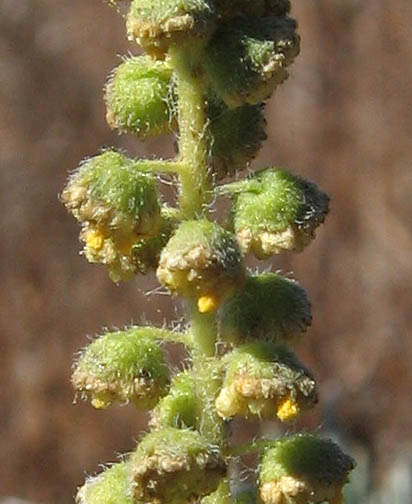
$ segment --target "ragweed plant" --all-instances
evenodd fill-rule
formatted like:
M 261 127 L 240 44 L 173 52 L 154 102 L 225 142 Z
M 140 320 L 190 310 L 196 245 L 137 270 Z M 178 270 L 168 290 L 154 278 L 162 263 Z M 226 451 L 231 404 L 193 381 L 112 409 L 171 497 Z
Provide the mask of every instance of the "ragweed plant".
M 129 39 L 137 42 L 146 54 L 125 58 L 110 76 L 104 92 L 109 126 L 140 138 L 167 133 L 177 135 L 178 152 L 174 159 L 129 159 L 122 151 L 106 150 L 82 163 L 61 194 L 62 201 L 80 223 L 84 255 L 89 262 L 105 264 L 113 281 L 117 282 L 155 271 L 160 284 L 173 296 L 183 298 L 188 322 L 184 330 L 141 325 L 100 335 L 82 352 L 75 365 L 72 381 L 76 390 L 96 408 L 106 408 L 116 402 L 134 404 L 137 408 L 152 410 L 148 430 L 131 454 L 96 477 L 88 479 L 77 495 L 79 504 L 181 504 L 187 502 L 208 504 L 251 503 L 280 504 L 341 503 L 343 486 L 354 463 L 335 443 L 316 434 L 301 433 L 274 440 L 254 440 L 245 446 L 236 446 L 230 437 L 230 423 L 236 416 L 290 422 L 318 402 L 315 378 L 290 349 L 303 336 L 311 322 L 311 307 L 305 290 L 295 281 L 276 273 L 250 273 L 244 265 L 248 254 L 263 260 L 285 251 L 301 251 L 310 243 L 328 211 L 328 197 L 316 185 L 280 168 L 268 167 L 241 180 L 239 174 L 246 169 L 265 139 L 264 101 L 288 78 L 288 69 L 299 52 L 300 41 L 295 20 L 289 16 L 290 0 L 133 0 L 129 6 L 126 21 Z M 260 454 L 255 488 L 239 496 L 231 469 L 235 458 L 250 451 Z M 171 377 L 162 342 L 185 344 L 191 363 Z M 162 201 L 158 174 L 169 174 L 179 189 L 175 207 Z M 219 223 L 211 219 L 211 206 L 218 197 L 229 197 L 232 203 L 230 217 Z M 221 181 L 235 175 L 233 183 Z

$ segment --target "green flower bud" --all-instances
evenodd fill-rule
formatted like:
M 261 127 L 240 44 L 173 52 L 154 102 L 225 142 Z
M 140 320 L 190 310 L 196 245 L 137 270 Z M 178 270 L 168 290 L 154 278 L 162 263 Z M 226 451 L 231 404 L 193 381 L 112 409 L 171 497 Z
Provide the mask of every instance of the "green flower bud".
M 73 386 L 86 398 L 90 399 L 92 404 L 96 408 L 106 408 L 116 401 L 123 403 L 132 402 L 139 408 L 147 409 L 152 408 L 167 391 L 169 380 L 169 373 L 162 350 L 155 338 L 150 327 L 141 327 L 122 331 L 106 333 L 93 341 L 83 352 L 76 363 L 72 379 Z
M 334 442 L 309 433 L 298 434 L 274 441 L 263 454 L 259 470 L 260 490 L 260 497 L 265 504 L 318 504 L 326 501 L 330 504 L 340 504 L 342 500 L 342 488 L 348 480 L 349 473 L 355 466 L 353 459 L 345 454 L 341 450 Z
M 274 273 L 265 273 L 247 277 L 244 290 L 236 294 L 223 305 L 219 315 L 220 321 L 220 336 L 224 341 L 234 344 L 238 344 L 249 340 L 260 339 L 274 342 L 283 341 L 288 343 L 295 342 L 306 331 L 312 320 L 310 303 L 305 290 L 295 281 Z
M 157 135 L 171 131 L 172 115 L 171 76 L 173 71 L 166 63 L 154 60 L 148 57 L 141 56 L 127 59 L 114 70 L 105 89 L 105 100 L 107 108 L 106 120 L 110 126 L 123 132 L 131 132 L 143 138 L 149 135 Z
M 214 2 L 210 0 L 134 0 L 131 6 L 127 20 L 129 39 L 134 40 L 150 53 L 156 56 L 162 56 L 171 44 L 187 42 L 194 38 L 201 38 L 207 36 L 213 28 L 215 20 Z
M 223 360 L 226 367 L 226 372 L 222 388 L 216 402 L 217 413 L 225 419 L 238 415 L 248 416 L 251 414 L 266 418 L 272 418 L 276 416 L 282 421 L 287 421 L 297 417 L 304 410 L 313 406 L 317 401 L 316 383 L 309 371 L 299 362 L 295 356 L 284 347 L 266 342 L 257 342 L 241 347 L 226 355 Z
M 209 494 L 217 488 L 219 481 L 226 472 L 226 466 L 216 446 L 212 446 L 196 431 L 166 427 L 147 434 L 140 443 L 130 459 L 130 468 L 135 484 L 135 498 L 146 503 L 161 504 L 181 504 L 185 502 L 192 502 L 201 497 Z
M 290 10 L 290 0 L 237 0 L 235 8 L 232 0 L 217 0 L 217 8 L 219 17 L 226 20 L 242 15 L 249 16 L 285 16 Z
M 198 299 L 199 312 L 213 311 L 219 303 L 243 284 L 244 272 L 239 249 L 233 235 L 216 224 L 205 219 L 182 222 L 162 252 L 160 258 L 157 276 L 161 284 L 168 288 L 171 292 L 185 297 Z
M 267 137 L 265 130 L 266 126 L 262 105 L 245 105 L 232 110 L 226 107 L 223 102 L 217 102 L 213 100 L 209 100 L 207 111 L 208 117 L 210 121 L 209 128 L 211 139 L 211 157 L 212 173 L 216 179 L 232 176 L 237 172 L 245 169 L 250 161 L 257 155 L 262 143 Z
M 140 240 L 145 240 L 163 233 L 164 223 L 161 215 L 158 194 L 153 175 L 138 170 L 133 161 L 114 151 L 107 151 L 102 154 L 85 161 L 71 178 L 61 197 L 65 205 L 82 225 L 80 237 L 85 244 L 83 253 L 90 262 L 107 264 L 112 280 L 128 279 L 140 269 L 136 262 L 133 247 Z
M 230 23 L 221 25 L 216 31 L 209 43 L 205 53 L 206 58 L 205 65 L 210 83 L 217 95 L 230 107 L 237 107 L 246 103 L 257 104 L 267 99 L 279 84 L 286 80 L 288 76 L 287 68 L 299 53 L 299 37 L 296 33 L 296 23 L 293 19 L 286 17 L 277 17 L 259 18 L 245 17 L 235 19 Z
M 233 209 L 233 220 L 235 232 L 243 253 L 253 252 L 257 258 L 264 259 L 286 250 L 299 252 L 312 241 L 315 235 L 315 229 L 324 221 L 329 208 L 329 199 L 327 195 L 318 189 L 316 185 L 280 169 L 265 169 L 247 180 L 226 185 L 221 191 L 235 194 Z
M 197 410 L 197 399 L 195 391 L 194 379 L 191 373 L 187 371 L 179 373 L 175 376 L 171 385 L 168 395 L 162 398 L 152 412 L 152 416 L 150 422 L 151 427 L 159 428 L 168 426 L 175 427 L 180 429 L 185 428 L 194 428 L 198 425 Z
M 93 478 L 89 478 L 83 486 L 79 490 L 76 497 L 77 504 L 138 504 L 133 498 L 133 491 L 128 472 L 128 464 L 125 462 L 115 464 L 110 468 Z

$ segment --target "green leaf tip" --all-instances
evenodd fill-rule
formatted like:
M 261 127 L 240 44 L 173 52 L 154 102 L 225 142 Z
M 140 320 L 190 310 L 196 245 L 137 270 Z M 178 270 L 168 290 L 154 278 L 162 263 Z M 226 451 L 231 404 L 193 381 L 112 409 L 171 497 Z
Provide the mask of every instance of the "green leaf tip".
M 191 502 L 214 491 L 217 487 L 220 480 L 226 473 L 226 466 L 216 446 L 211 445 L 196 431 L 185 429 L 178 429 L 171 427 L 165 427 L 151 432 L 144 437 L 130 457 L 130 467 L 135 486 L 135 496 L 137 500 L 141 500 L 146 503 L 161 504 L 180 504 L 184 502 Z
M 283 170 L 270 168 L 257 173 L 246 180 L 226 185 L 219 189 L 223 193 L 233 194 L 233 223 L 236 235 L 242 250 L 245 254 L 251 252 L 259 259 L 264 259 L 287 250 L 299 252 L 312 241 L 315 235 L 315 229 L 324 221 L 329 209 L 329 197 L 314 184 Z
M 310 433 L 300 433 L 271 442 L 262 457 L 259 469 L 260 491 L 260 496 L 264 504 L 282 504 L 286 502 L 293 504 L 318 504 L 326 501 L 330 504 L 340 504 L 342 500 L 342 488 L 348 480 L 348 475 L 355 465 L 353 459 L 347 455 L 332 441 Z
M 298 360 L 292 353 L 282 346 L 266 342 L 255 342 L 241 347 L 226 355 L 223 359 L 226 369 L 222 388 L 216 402 L 216 407 L 220 416 L 226 419 L 238 415 L 246 416 L 255 415 L 265 418 L 277 418 L 282 421 L 288 421 L 296 418 L 302 411 L 312 407 L 317 401 L 317 393 L 315 380 L 311 374 Z
M 306 331 L 312 320 L 311 313 L 311 305 L 305 290 L 295 281 L 278 274 L 268 272 L 247 277 L 244 289 L 225 302 L 220 310 L 219 317 L 220 336 L 222 340 L 233 344 L 237 344 L 256 339 L 277 342 L 293 343 L 299 339 Z
M 133 0 L 127 19 L 127 27 L 129 39 L 134 40 L 145 49 L 148 53 L 157 57 L 163 57 L 171 44 L 191 43 L 195 39 L 204 39 L 214 27 L 216 17 L 213 0 Z
M 238 245 L 233 235 L 218 225 L 205 219 L 182 222 L 162 252 L 160 258 L 157 276 L 161 284 L 168 288 L 171 292 L 185 297 L 197 299 L 201 306 L 203 300 L 207 298 L 212 301 L 205 309 L 199 306 L 200 311 L 209 311 L 208 307 L 214 310 L 224 298 L 231 294 L 243 284 L 244 274 L 243 265 Z
M 169 371 L 166 364 L 162 348 L 156 339 L 156 330 L 152 331 L 151 327 L 140 327 L 127 330 L 107 333 L 97 338 L 85 349 L 76 363 L 72 378 L 73 385 L 84 397 L 90 399 L 95 408 L 106 408 L 116 401 L 123 403 L 131 401 L 139 408 L 147 409 L 153 407 L 157 402 L 167 391 L 169 380 Z
M 218 27 L 206 49 L 205 67 L 210 84 L 217 95 L 230 107 L 237 107 L 246 103 L 257 104 L 269 98 L 277 86 L 287 79 L 288 75 L 287 68 L 298 54 L 300 46 L 300 39 L 296 32 L 296 22 L 288 17 L 266 17 L 262 18 L 240 17 Z
M 141 138 L 157 135 L 171 131 L 173 120 L 173 100 L 171 82 L 172 70 L 166 63 L 154 60 L 146 56 L 126 58 L 113 72 L 105 88 L 105 99 L 107 110 L 106 118 L 108 123 L 113 129 L 117 129 L 121 132 L 131 132 Z
M 133 490 L 128 472 L 128 467 L 126 462 L 122 462 L 113 465 L 102 473 L 92 478 L 88 478 L 83 486 L 79 490 L 76 497 L 77 504 L 138 504 L 133 497 Z

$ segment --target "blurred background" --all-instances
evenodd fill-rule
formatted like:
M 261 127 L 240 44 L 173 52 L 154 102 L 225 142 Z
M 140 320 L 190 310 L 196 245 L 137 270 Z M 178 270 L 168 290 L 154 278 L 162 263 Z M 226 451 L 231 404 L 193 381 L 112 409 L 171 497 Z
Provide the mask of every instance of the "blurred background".
M 312 298 L 314 324 L 297 353 L 319 379 L 321 404 L 295 428 L 311 427 L 335 435 L 359 461 L 347 502 L 412 502 L 412 346 L 411 339 L 412 259 L 412 173 L 412 3 L 408 0 L 294 0 L 293 14 L 300 22 L 302 53 L 292 68 L 290 80 L 275 93 L 267 108 L 269 138 L 253 168 L 276 163 L 318 183 L 332 198 L 332 210 L 316 241 L 301 255 L 274 258 L 273 268 L 292 273 L 308 290 Z M 144 294 L 158 285 L 153 277 L 140 277 L 127 284 L 113 285 L 102 266 L 90 265 L 79 255 L 78 226 L 57 200 L 68 175 L 85 156 L 96 154 L 102 145 L 126 148 L 131 156 L 173 155 L 173 139 L 161 138 L 142 143 L 108 130 L 101 91 L 107 75 L 119 62 L 119 56 L 137 49 L 126 41 L 123 18 L 101 0 L 0 0 L 0 200 L 1 204 L 0 375 L 0 497 L 13 496 L 36 503 L 70 503 L 85 474 L 97 472 L 100 464 L 116 460 L 116 454 L 130 451 L 147 419 L 129 406 L 98 412 L 85 403 L 74 404 L 70 380 L 72 357 L 95 333 L 146 319 L 158 323 L 177 317 L 168 297 Z

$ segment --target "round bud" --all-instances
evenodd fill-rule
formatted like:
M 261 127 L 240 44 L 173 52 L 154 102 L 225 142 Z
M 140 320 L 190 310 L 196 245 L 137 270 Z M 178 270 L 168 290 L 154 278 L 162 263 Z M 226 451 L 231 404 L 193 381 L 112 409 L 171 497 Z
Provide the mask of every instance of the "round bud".
M 257 154 L 261 147 L 262 142 L 267 138 L 266 131 L 266 123 L 263 112 L 263 105 L 246 105 L 233 109 L 228 109 L 222 101 L 209 100 L 207 110 L 209 121 L 211 163 L 213 176 L 218 180 L 233 175 L 237 172 L 244 170 Z
M 312 241 L 315 235 L 315 229 L 324 221 L 329 208 L 329 197 L 314 184 L 280 169 L 266 169 L 247 180 L 227 185 L 222 191 L 234 193 L 233 218 L 235 232 L 243 253 L 253 252 L 257 258 L 264 259 L 287 250 L 299 252 Z
M 194 383 L 194 379 L 191 373 L 187 371 L 179 373 L 174 377 L 168 394 L 162 398 L 152 412 L 150 426 L 156 428 L 169 426 L 179 428 L 194 428 L 198 425 L 197 410 L 197 400 Z
M 305 290 L 295 281 L 280 275 L 269 272 L 248 277 L 243 291 L 236 294 L 225 302 L 219 314 L 220 336 L 222 340 L 236 345 L 251 340 L 283 341 L 289 343 L 294 342 L 299 339 L 311 324 L 311 306 Z
M 146 503 L 167 504 L 178 504 L 195 501 L 201 497 L 209 494 L 217 488 L 219 481 L 226 472 L 226 466 L 216 446 L 211 446 L 197 431 L 167 427 L 150 432 L 144 437 L 130 457 L 130 467 L 135 486 L 135 498 Z
M 355 466 L 353 459 L 347 455 L 331 440 L 322 438 L 315 434 L 305 433 L 282 438 L 271 443 L 263 454 L 259 468 L 260 496 L 264 504 L 282 504 L 289 502 L 299 504 L 318 504 L 326 501 L 330 504 L 340 504 L 342 500 L 342 488 L 348 480 L 349 473 Z
M 185 297 L 197 299 L 200 312 L 211 311 L 216 309 L 220 302 L 232 293 L 243 284 L 244 272 L 239 249 L 236 241 L 233 235 L 215 223 L 203 219 L 182 222 L 162 252 L 160 258 L 157 276 L 161 284 L 168 288 L 171 292 Z
M 114 464 L 114 465 L 97 476 L 88 479 L 85 483 L 79 490 L 76 497 L 77 504 L 136 504 L 133 498 L 133 491 L 128 472 L 128 466 L 126 462 Z
M 139 170 L 133 161 L 114 151 L 107 151 L 84 162 L 71 178 L 61 197 L 65 205 L 82 225 L 80 237 L 85 244 L 83 253 L 90 262 L 106 264 L 109 268 L 109 273 L 114 281 L 129 278 L 141 269 L 136 262 L 136 254 L 133 250 L 134 245 L 149 238 L 163 236 L 165 224 L 160 211 L 159 198 L 154 177 L 150 174 Z
M 166 63 L 154 60 L 148 57 L 142 56 L 127 59 L 114 70 L 105 88 L 105 100 L 107 108 L 106 120 L 113 129 L 117 129 L 123 132 L 131 132 L 143 138 L 149 135 L 157 135 L 171 131 L 172 114 L 171 81 L 172 70 Z
M 161 347 L 152 334 L 149 326 L 127 330 L 107 333 L 94 340 L 82 353 L 76 363 L 72 377 L 72 382 L 75 388 L 84 397 L 91 400 L 92 405 L 96 408 L 106 408 L 116 401 L 123 403 L 133 402 L 137 407 L 147 409 L 153 407 L 167 391 L 169 380 L 169 373 Z
M 127 19 L 127 27 L 129 39 L 134 40 L 151 54 L 162 57 L 171 44 L 189 42 L 195 38 L 200 39 L 206 37 L 214 27 L 215 18 L 214 1 L 210 0 L 133 0 Z
M 237 415 L 247 416 L 254 415 L 265 418 L 272 418 L 276 416 L 282 421 L 287 421 L 295 418 L 304 410 L 313 406 L 317 401 L 316 383 L 309 371 L 299 362 L 295 356 L 284 347 L 266 342 L 256 342 L 241 347 L 226 355 L 223 359 L 226 370 L 222 388 L 216 402 L 217 413 L 223 418 L 227 419 Z
M 210 83 L 217 95 L 230 107 L 234 108 L 246 103 L 257 104 L 267 99 L 279 84 L 283 82 L 288 76 L 287 68 L 299 53 L 299 37 L 296 33 L 296 22 L 288 17 L 273 17 L 263 18 L 243 17 L 237 18 L 227 24 L 223 24 L 216 30 L 207 47 L 205 54 L 205 66 Z

